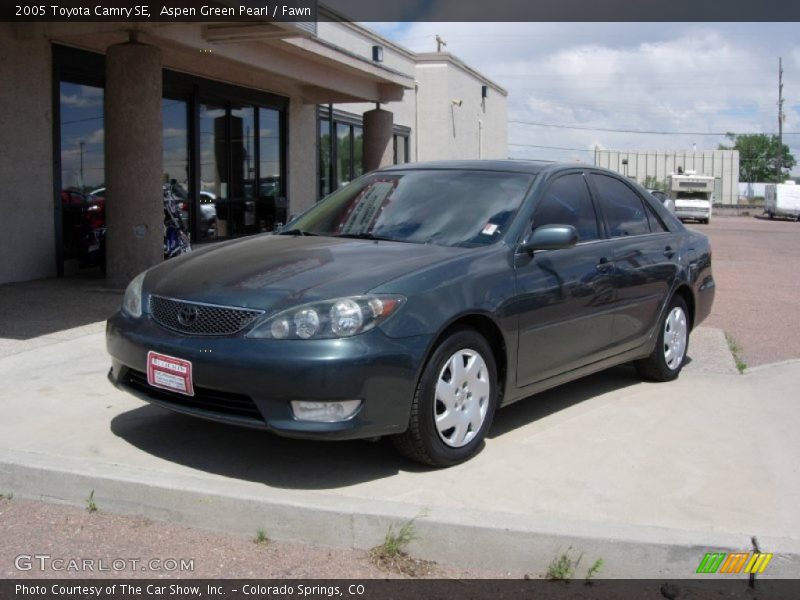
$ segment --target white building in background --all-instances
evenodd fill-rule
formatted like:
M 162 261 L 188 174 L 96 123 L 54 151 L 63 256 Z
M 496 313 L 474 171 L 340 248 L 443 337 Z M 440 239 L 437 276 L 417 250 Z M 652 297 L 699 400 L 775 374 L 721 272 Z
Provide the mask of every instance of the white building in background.
M 735 150 L 681 151 L 622 151 L 597 149 L 594 153 L 594 164 L 615 171 L 644 185 L 653 181 L 664 184 L 668 175 L 672 173 L 694 171 L 698 174 L 715 176 L 715 189 L 713 200 L 714 204 L 737 204 L 739 195 L 739 152 Z

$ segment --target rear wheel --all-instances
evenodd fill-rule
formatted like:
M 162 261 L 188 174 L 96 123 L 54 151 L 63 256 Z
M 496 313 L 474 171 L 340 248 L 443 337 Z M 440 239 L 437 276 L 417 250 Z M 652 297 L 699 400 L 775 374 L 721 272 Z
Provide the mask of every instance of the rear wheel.
M 669 381 L 677 378 L 684 365 L 689 341 L 689 323 L 688 310 L 685 302 L 680 296 L 676 295 L 672 299 L 660 323 L 658 340 L 656 346 L 649 357 L 635 362 L 636 367 L 641 376 L 647 379 L 655 381 Z
M 419 382 L 412 404 L 409 426 L 406 432 L 392 438 L 399 452 L 416 461 L 438 467 L 445 467 L 460 463 L 474 456 L 482 446 L 485 435 L 491 425 L 497 402 L 498 388 L 496 363 L 488 342 L 477 332 L 471 329 L 460 329 L 445 339 L 434 352 L 426 365 Z

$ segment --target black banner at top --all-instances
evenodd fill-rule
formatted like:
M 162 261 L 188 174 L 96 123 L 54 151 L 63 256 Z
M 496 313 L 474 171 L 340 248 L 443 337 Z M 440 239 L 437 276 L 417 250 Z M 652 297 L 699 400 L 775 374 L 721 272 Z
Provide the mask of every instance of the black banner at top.
M 331 20 L 342 20 L 364 22 L 698 22 L 800 22 L 800 3 L 783 0 L 672 0 L 664 3 L 639 0 L 301 0 L 0 0 L 0 20 L 14 22 L 80 22 L 103 21 L 158 22 L 181 21 L 210 22 L 313 22 Z

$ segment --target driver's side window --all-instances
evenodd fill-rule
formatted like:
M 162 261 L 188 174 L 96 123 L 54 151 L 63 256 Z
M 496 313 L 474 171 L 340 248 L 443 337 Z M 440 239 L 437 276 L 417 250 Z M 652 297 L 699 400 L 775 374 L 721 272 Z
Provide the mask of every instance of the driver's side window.
M 596 215 L 587 184 L 581 174 L 576 173 L 560 177 L 551 183 L 544 195 L 538 201 L 534 212 L 533 227 L 537 228 L 544 225 L 570 225 L 576 228 L 579 242 L 594 240 L 600 237 Z

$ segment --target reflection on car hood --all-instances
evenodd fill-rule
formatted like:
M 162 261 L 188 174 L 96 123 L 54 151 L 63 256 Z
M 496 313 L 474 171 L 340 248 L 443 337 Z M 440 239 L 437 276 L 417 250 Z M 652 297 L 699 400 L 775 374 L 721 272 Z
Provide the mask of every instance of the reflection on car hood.
M 264 309 L 277 309 L 317 300 L 365 293 L 381 284 L 420 268 L 464 254 L 468 249 L 394 242 L 342 239 L 327 237 L 260 235 L 192 253 L 168 261 L 150 271 L 145 281 L 145 292 L 183 300 Z

